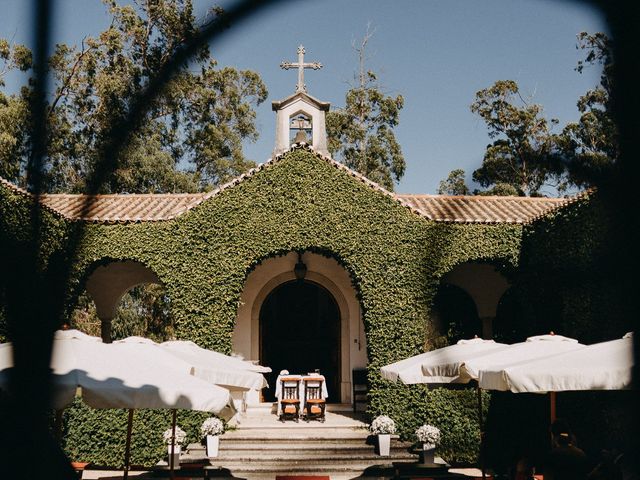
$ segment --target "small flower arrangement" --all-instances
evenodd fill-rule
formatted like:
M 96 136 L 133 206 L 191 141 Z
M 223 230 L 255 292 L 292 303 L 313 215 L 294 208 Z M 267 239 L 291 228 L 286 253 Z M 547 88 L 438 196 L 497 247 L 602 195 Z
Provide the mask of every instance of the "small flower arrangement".
M 373 420 L 370 426 L 370 430 L 372 434 L 395 434 L 396 430 L 396 426 L 394 420 L 389 417 L 385 415 L 380 415 Z
M 203 438 L 209 435 L 215 436 L 220 435 L 224 433 L 224 423 L 219 419 L 215 417 L 210 417 L 205 420 L 201 426 L 201 434 Z
M 441 439 L 441 434 L 440 430 L 436 427 L 431 425 L 423 425 L 417 429 L 415 433 L 418 440 L 424 444 L 430 445 L 429 449 L 430 448 L 434 448 L 440 443 Z
M 185 442 L 186 438 L 186 433 L 178 426 L 176 426 L 175 433 L 175 445 L 178 446 Z M 167 445 L 171 445 L 172 433 L 172 429 L 167 429 L 163 434 L 163 439 Z

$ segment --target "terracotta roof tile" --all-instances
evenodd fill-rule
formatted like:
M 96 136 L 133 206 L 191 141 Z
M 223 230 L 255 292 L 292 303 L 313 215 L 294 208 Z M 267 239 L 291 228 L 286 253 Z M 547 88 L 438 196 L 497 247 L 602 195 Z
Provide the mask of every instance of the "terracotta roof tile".
M 96 195 L 48 194 L 42 195 L 40 199 L 41 203 L 69 219 L 96 222 L 129 222 L 169 220 L 189 210 L 208 198 L 210 194 L 197 193 L 199 194 L 142 194 Z
M 328 157 L 323 156 L 304 143 L 292 145 L 291 150 L 306 149 L 334 167 L 343 171 L 369 187 L 392 198 L 417 214 L 434 221 L 460 223 L 529 223 L 537 218 L 574 201 L 589 192 L 570 198 L 541 198 L 519 197 L 477 196 L 457 196 L 394 194 L 359 173 Z M 148 221 L 160 221 L 173 219 L 198 205 L 207 199 L 239 183 L 252 176 L 257 172 L 274 164 L 284 157 L 286 152 L 252 169 L 212 192 L 191 194 L 129 194 L 101 195 L 45 194 L 40 196 L 40 201 L 44 206 L 68 219 L 104 223 L 122 223 Z M 0 177 L 0 182 L 21 195 L 32 196 L 27 192 Z
M 576 200 L 579 197 L 561 198 L 533 197 L 475 196 L 414 195 L 410 194 L 397 194 L 396 197 L 427 218 L 436 221 L 460 223 L 528 223 L 554 210 L 562 207 Z

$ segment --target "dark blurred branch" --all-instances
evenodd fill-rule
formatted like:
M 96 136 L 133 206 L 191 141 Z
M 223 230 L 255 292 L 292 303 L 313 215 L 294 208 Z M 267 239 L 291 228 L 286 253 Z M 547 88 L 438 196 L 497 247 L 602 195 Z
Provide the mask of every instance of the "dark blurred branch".
M 31 212 L 29 245 L 24 255 L 8 255 L 10 265 L 2 265 L 13 276 L 7 284 L 7 316 L 9 332 L 14 348 L 14 367 L 11 378 L 10 395 L 1 399 L 0 421 L 5 428 L 5 434 L 0 437 L 0 460 L 7 478 L 19 479 L 26 478 L 73 479 L 75 475 L 59 446 L 49 433 L 47 413 L 50 408 L 50 362 L 53 333 L 60 324 L 69 294 L 67 288 L 84 229 L 82 222 L 77 222 L 69 226 L 67 243 L 63 250 L 45 262 L 40 258 L 42 244 L 46 238 L 38 197 L 42 193 L 44 167 L 47 156 L 48 134 L 47 124 L 48 58 L 50 39 L 51 3 L 47 0 L 34 0 L 36 14 L 34 26 L 35 44 L 35 83 L 31 101 L 32 125 L 32 153 L 27 166 L 27 180 L 35 199 Z M 109 174 L 117 168 L 119 157 L 134 131 L 140 127 L 152 103 L 167 83 L 204 44 L 221 36 L 230 26 L 237 27 L 242 21 L 281 0 L 245 0 L 228 9 L 225 14 L 206 19 L 201 30 L 180 47 L 132 104 L 126 117 L 113 124 L 103 145 L 92 177 L 87 181 L 89 193 L 98 193 Z M 86 213 L 91 204 L 91 197 L 87 198 L 82 210 Z

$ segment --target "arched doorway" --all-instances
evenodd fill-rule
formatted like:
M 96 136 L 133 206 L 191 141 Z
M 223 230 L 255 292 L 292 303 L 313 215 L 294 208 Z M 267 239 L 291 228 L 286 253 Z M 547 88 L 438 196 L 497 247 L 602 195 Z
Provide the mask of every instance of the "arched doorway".
M 265 392 L 265 401 L 274 401 L 275 381 L 278 374 L 283 368 L 293 373 L 307 373 L 319 369 L 326 379 L 329 397 L 328 401 L 340 401 L 340 311 L 334 298 L 325 288 L 313 282 L 293 280 L 279 285 L 267 296 L 260 311 L 260 356 L 262 364 L 270 366 L 272 370 L 269 387 Z

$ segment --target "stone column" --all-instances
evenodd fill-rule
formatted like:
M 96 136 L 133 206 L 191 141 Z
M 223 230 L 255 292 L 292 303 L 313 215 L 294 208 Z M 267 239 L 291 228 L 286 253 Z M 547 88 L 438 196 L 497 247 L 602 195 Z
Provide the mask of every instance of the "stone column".
M 495 319 L 495 316 L 488 316 L 480 318 L 482 325 L 482 339 L 493 339 L 493 323 Z
M 100 318 L 101 322 L 101 337 L 104 343 L 111 343 L 112 339 L 111 335 L 112 323 L 113 318 Z

